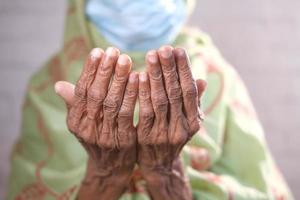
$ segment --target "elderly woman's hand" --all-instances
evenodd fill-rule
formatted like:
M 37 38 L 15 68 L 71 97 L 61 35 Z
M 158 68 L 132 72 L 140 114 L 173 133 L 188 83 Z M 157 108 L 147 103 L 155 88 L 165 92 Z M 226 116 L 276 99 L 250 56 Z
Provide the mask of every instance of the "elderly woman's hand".
M 114 48 L 109 48 L 105 53 L 100 49 L 93 49 L 87 60 L 81 75 L 75 87 L 69 83 L 65 82 L 58 82 L 55 87 L 56 91 L 66 102 L 68 109 L 67 124 L 69 129 L 78 139 L 85 148 L 89 156 L 89 159 L 86 176 L 78 195 L 78 199 L 118 199 L 125 189 L 130 179 L 133 168 L 136 161 L 136 131 L 133 125 L 133 114 L 136 101 L 138 86 L 138 74 L 134 72 L 130 73 L 132 63 L 130 58 L 126 55 L 120 55 L 119 50 Z
M 192 74 L 188 57 L 184 49 L 180 48 L 173 49 L 171 46 L 163 46 L 157 51 L 149 51 L 146 57 L 147 69 L 147 73 L 141 73 L 139 77 L 139 108 L 138 141 L 138 162 L 142 173 L 147 183 L 148 188 L 153 199 L 188 200 L 192 199 L 188 183 L 185 178 L 179 157 L 179 154 L 183 147 L 194 134 L 200 129 L 201 121 L 199 106 L 199 98 L 204 90 L 205 86 L 205 82 L 201 80 L 194 81 Z

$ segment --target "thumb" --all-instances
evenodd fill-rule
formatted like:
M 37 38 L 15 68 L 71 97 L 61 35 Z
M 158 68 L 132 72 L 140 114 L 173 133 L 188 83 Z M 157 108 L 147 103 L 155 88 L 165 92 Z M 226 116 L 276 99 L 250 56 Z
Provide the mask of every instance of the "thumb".
M 68 107 L 72 105 L 74 101 L 74 96 L 75 86 L 72 84 L 68 82 L 64 81 L 58 81 L 57 83 L 56 81 L 54 88 L 55 88 L 55 92 L 63 99 L 67 106 Z
M 202 80 L 203 79 L 199 79 L 195 81 L 197 82 L 196 83 L 198 92 L 198 98 L 200 99 L 202 96 L 205 90 L 207 85 L 206 81 Z

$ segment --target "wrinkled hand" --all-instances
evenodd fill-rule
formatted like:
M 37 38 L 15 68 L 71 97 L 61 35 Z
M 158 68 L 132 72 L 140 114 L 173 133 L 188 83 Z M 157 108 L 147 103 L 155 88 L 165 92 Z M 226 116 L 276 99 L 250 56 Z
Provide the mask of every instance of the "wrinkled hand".
M 184 49 L 178 48 L 174 49 L 169 46 L 163 46 L 157 51 L 152 50 L 146 55 L 147 73 L 141 73 L 139 77 L 139 104 L 138 145 L 138 162 L 142 172 L 148 184 L 150 192 L 154 199 L 192 199 L 189 190 L 182 179 L 184 175 L 181 169 L 179 155 L 183 147 L 194 134 L 200 129 L 201 121 L 201 117 L 199 107 L 199 99 L 205 88 L 205 82 L 201 80 L 194 81 L 192 74 L 188 57 Z
M 85 148 L 89 156 L 89 161 L 86 178 L 83 182 L 90 189 L 82 189 L 78 196 L 84 199 L 92 199 L 91 195 L 95 196 L 95 192 L 99 194 L 98 199 L 116 199 L 120 196 L 129 180 L 136 161 L 136 131 L 133 125 L 133 114 L 136 101 L 138 86 L 138 74 L 134 72 L 130 73 L 132 63 L 130 58 L 126 55 L 120 55 L 119 50 L 110 47 L 105 53 L 99 48 L 92 50 L 87 60 L 83 70 L 75 88 L 70 83 L 64 82 L 58 82 L 55 87 L 57 92 L 66 102 L 68 109 L 67 124 L 69 129 L 78 139 Z M 89 190 L 94 187 L 94 191 Z

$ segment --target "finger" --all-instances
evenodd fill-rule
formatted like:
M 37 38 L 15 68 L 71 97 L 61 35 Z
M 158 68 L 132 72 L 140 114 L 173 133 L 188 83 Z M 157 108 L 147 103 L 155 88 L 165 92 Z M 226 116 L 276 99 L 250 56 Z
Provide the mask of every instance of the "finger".
M 198 104 L 198 93 L 196 83 L 193 77 L 191 69 L 190 62 L 188 56 L 186 52 L 183 48 L 176 48 L 174 51 L 175 58 L 178 70 L 179 77 L 182 90 L 183 94 L 184 107 L 185 113 L 187 118 L 191 133 L 194 134 L 200 127 L 200 118 Z
M 207 85 L 206 81 L 202 80 L 203 79 L 200 79 L 196 80 L 197 89 L 198 93 L 198 107 L 200 111 L 199 112 L 199 117 L 202 122 L 204 119 L 204 114 L 202 110 L 201 109 L 201 97 L 202 97 Z
M 139 118 L 141 122 L 143 119 L 144 118 L 152 118 L 154 117 L 154 113 L 151 100 L 151 95 L 150 84 L 148 76 L 149 75 L 145 72 L 143 72 L 139 74 Z
M 175 102 L 176 101 L 177 102 L 181 100 L 181 88 L 179 83 L 175 60 L 173 53 L 173 48 L 170 46 L 164 46 L 159 49 L 158 53 L 163 73 L 165 86 L 169 100 L 171 104 Z
M 102 108 L 103 102 L 107 94 L 108 89 L 114 69 L 118 59 L 120 52 L 119 50 L 113 47 L 109 47 L 106 51 L 102 58 L 97 70 L 95 79 L 90 87 L 88 92 L 87 105 L 88 117 L 92 119 L 96 118 L 98 114 L 102 115 Z
M 102 131 L 101 132 L 98 143 L 100 146 L 107 142 L 113 144 L 118 150 L 120 147 L 120 143 L 118 139 L 116 117 L 120 107 L 122 101 L 125 88 L 128 77 L 129 72 L 131 68 L 131 58 L 127 55 L 123 54 L 119 56 L 116 67 L 114 77 L 103 104 L 104 115 Z M 108 138 L 106 137 L 115 139 L 113 141 L 105 139 Z
M 87 59 L 79 79 L 76 84 L 75 91 L 75 100 L 77 99 L 81 100 L 86 98 L 87 92 L 88 87 L 89 87 L 94 79 L 96 71 L 100 61 L 103 54 L 103 53 L 102 49 L 98 48 L 94 48 L 89 55 Z
M 102 50 L 98 48 L 96 48 L 92 50 L 87 59 L 82 72 L 79 79 L 76 84 L 74 93 L 75 95 L 73 104 L 69 111 L 67 119 L 67 123 L 69 128 L 73 133 L 78 133 L 77 129 L 82 116 L 86 114 L 86 100 L 87 90 L 92 82 L 94 78 L 96 71 L 100 61 L 103 54 Z
M 138 88 L 139 79 L 138 78 L 138 73 L 134 72 L 132 72 L 129 77 L 129 79 L 126 88 L 123 100 L 119 113 L 119 120 L 125 118 L 125 120 L 128 120 L 124 123 L 131 125 L 133 125 L 133 118 L 136 101 Z
M 159 49 L 158 53 L 163 73 L 165 86 L 170 104 L 171 117 L 171 119 L 174 113 L 177 115 L 181 113 L 182 111 L 182 95 L 181 88 L 179 82 L 178 77 L 175 60 L 173 53 L 173 48 L 170 46 L 163 46 Z
M 152 50 L 147 53 L 146 57 L 147 69 L 150 81 L 151 95 L 151 99 L 155 115 L 156 115 L 156 119 L 161 120 L 166 120 L 167 116 L 168 106 L 168 101 L 166 93 L 164 87 L 164 85 L 162 77 L 162 72 L 158 56 L 156 51 Z
M 74 99 L 75 93 L 74 95 L 75 86 L 72 84 L 68 82 L 64 81 L 59 81 L 55 83 L 55 92 L 63 99 L 66 104 L 68 108 L 72 105 L 73 105 Z
M 108 117 L 115 117 L 120 108 L 123 97 L 124 92 L 129 73 L 131 69 L 132 62 L 129 56 L 124 54 L 122 54 L 118 59 L 116 68 L 113 80 L 110 87 L 107 95 L 104 101 L 104 114 Z
M 139 135 L 137 140 L 142 141 L 146 135 L 150 132 L 153 125 L 154 112 L 153 109 L 151 99 L 150 83 L 149 81 L 148 74 L 144 72 L 143 72 L 139 74 L 139 91 L 138 89 L 139 95 L 139 116 L 138 131 Z
M 198 99 L 200 100 L 205 90 L 207 85 L 206 81 L 202 80 L 203 79 L 199 79 L 197 80 L 196 81 L 197 88 L 198 94 Z
M 136 103 L 138 88 L 139 79 L 138 78 L 138 74 L 139 73 L 133 72 L 129 75 L 129 79 L 126 88 L 123 100 L 118 116 L 118 137 L 119 147 L 123 148 L 132 146 L 135 142 L 137 140 L 133 139 L 136 137 L 135 133 L 135 129 L 133 123 L 134 111 Z

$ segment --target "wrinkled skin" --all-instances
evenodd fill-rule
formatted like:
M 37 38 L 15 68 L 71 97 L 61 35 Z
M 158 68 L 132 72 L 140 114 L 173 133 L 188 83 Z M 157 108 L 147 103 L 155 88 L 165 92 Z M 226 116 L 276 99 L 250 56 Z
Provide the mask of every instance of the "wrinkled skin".
M 157 51 L 153 50 L 148 52 L 146 57 L 147 71 L 139 74 L 131 71 L 131 59 L 126 55 L 121 55 L 117 48 L 109 48 L 105 53 L 100 49 L 93 49 L 89 56 L 76 86 L 66 82 L 58 82 L 55 87 L 56 91 L 65 101 L 68 109 L 67 124 L 69 129 L 78 139 L 85 148 L 89 156 L 87 171 L 78 195 L 78 199 L 117 199 L 121 196 L 130 180 L 135 163 L 137 162 L 147 184 L 147 188 L 152 199 L 159 200 L 188 200 L 192 199 L 190 187 L 183 171 L 179 155 L 183 147 L 194 134 L 200 129 L 201 119 L 198 101 L 205 88 L 205 82 L 201 80 L 194 81 L 191 71 L 188 57 L 184 49 L 180 48 L 173 49 L 169 46 L 163 46 Z M 133 114 L 138 94 L 139 100 L 139 122 L 136 129 L 133 125 Z
M 198 89 L 192 75 L 189 61 L 186 52 L 181 48 L 174 49 L 169 46 L 163 46 L 157 51 L 149 51 L 146 57 L 147 69 L 147 73 L 141 73 L 139 77 L 139 98 L 140 108 L 138 130 L 138 162 L 143 175 L 147 182 L 149 191 L 153 199 L 168 199 L 173 200 L 192 199 L 189 185 L 183 173 L 179 155 L 183 147 L 194 134 L 200 129 L 201 121 L 200 111 L 198 106 L 199 98 L 203 91 L 205 86 L 203 81 L 198 81 Z
M 85 148 L 89 156 L 88 167 L 86 177 L 79 192 L 78 199 L 117 199 L 125 190 L 136 161 L 136 130 L 133 125 L 133 114 L 136 101 L 138 85 L 138 74 L 133 72 L 130 75 L 131 65 L 131 59 L 126 55 L 119 55 L 119 50 L 110 47 L 105 53 L 100 49 L 95 49 L 90 53 L 83 70 L 74 90 L 74 95 L 64 94 L 62 88 L 69 84 L 64 82 L 56 84 L 56 91 L 66 100 L 68 109 L 67 124 L 69 129 L 78 139 Z

